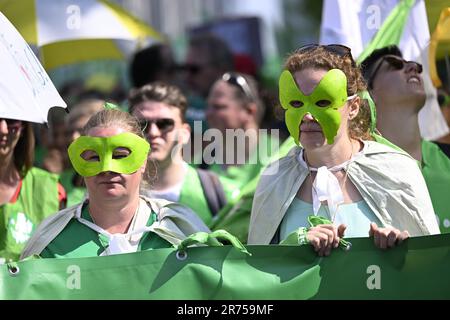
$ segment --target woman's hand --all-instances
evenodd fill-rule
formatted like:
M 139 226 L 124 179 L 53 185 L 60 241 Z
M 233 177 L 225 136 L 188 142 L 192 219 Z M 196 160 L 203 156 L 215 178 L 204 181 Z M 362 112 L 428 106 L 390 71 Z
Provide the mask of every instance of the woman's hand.
M 398 229 L 387 227 L 389 228 L 379 228 L 376 224 L 372 222 L 370 226 L 369 237 L 374 236 L 374 243 L 376 247 L 383 249 L 394 247 L 396 245 L 401 243 L 405 239 L 409 238 L 409 234 L 406 230 L 402 232 Z
M 329 224 L 322 224 L 310 228 L 306 236 L 308 241 L 312 245 L 319 256 L 328 256 L 331 252 L 331 248 L 337 248 L 339 244 L 340 238 L 344 237 L 344 232 L 346 227 L 343 223 L 337 227 L 333 225 Z

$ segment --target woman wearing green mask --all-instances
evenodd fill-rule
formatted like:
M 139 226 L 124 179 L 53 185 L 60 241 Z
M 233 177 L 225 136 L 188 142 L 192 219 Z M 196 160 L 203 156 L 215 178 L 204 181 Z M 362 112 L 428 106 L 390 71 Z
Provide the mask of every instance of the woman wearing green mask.
M 144 138 L 138 124 L 137 119 L 127 113 L 114 109 L 106 109 L 94 115 L 85 126 L 83 134 L 68 147 L 69 157 L 74 168 L 84 178 L 88 193 L 88 199 L 77 205 L 62 211 L 43 222 L 30 241 L 22 254 L 21 259 L 34 254 L 46 258 L 83 257 L 108 255 L 169 247 L 177 244 L 191 233 L 208 230 L 201 220 L 186 207 L 163 200 L 148 199 L 139 195 L 139 187 L 146 167 L 149 145 Z
M 248 240 L 248 244 L 260 244 L 279 243 L 286 239 L 298 239 L 299 244 L 310 243 L 320 256 L 329 255 L 332 249 L 337 247 L 342 237 L 362 237 L 373 236 L 376 246 L 384 249 L 395 245 L 410 236 L 437 234 L 439 230 L 425 183 L 416 162 L 408 154 L 372 140 L 374 123 L 368 104 L 360 98 L 366 87 L 360 71 L 352 58 L 349 48 L 339 45 L 310 45 L 301 48 L 288 57 L 279 81 L 280 101 L 285 111 L 285 121 L 290 133 L 299 147 L 293 148 L 287 156 L 274 163 L 263 173 L 254 197 Z

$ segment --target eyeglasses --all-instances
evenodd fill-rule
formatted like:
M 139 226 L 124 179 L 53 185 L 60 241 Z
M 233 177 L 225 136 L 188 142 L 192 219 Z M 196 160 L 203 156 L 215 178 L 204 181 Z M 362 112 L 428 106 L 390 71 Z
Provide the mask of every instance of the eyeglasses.
M 405 66 L 409 64 L 413 64 L 416 71 L 420 74 L 423 70 L 423 66 L 420 64 L 416 62 L 412 61 L 407 61 L 397 56 L 387 55 L 380 58 L 378 65 L 372 70 L 374 70 L 370 76 L 369 79 L 368 83 L 369 87 L 372 87 L 373 80 L 374 80 L 376 75 L 381 67 L 383 63 L 383 61 L 386 61 L 390 66 L 396 70 L 402 70 Z
M 230 72 L 226 73 L 222 75 L 222 80 L 241 89 L 246 96 L 248 98 L 253 101 L 255 100 L 255 99 L 252 93 L 249 85 L 246 79 L 242 76 L 238 74 Z
M 345 57 L 349 56 L 351 58 L 352 62 L 352 66 L 355 68 L 356 64 L 351 54 L 351 48 L 348 47 L 340 44 L 318 45 L 320 44 L 309 44 L 304 46 L 303 46 L 295 50 L 295 53 L 304 53 L 319 48 L 323 48 L 324 50 L 337 55 L 341 57 Z
M 154 120 L 140 119 L 139 121 L 140 127 L 143 132 L 145 132 L 150 128 L 152 123 L 154 123 L 158 128 L 161 132 L 168 132 L 174 129 L 175 123 L 176 122 L 172 119 L 168 118 L 163 118 Z
M 9 131 L 10 130 L 17 130 L 22 126 L 22 122 L 21 120 L 11 119 L 6 119 L 0 118 L 0 123 L 3 119 L 6 123 Z

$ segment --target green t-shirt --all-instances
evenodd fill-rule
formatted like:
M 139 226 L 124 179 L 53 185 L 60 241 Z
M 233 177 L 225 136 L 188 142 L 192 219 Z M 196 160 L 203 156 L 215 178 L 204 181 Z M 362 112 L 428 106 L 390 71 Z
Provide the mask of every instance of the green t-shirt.
M 42 167 L 43 161 L 47 153 L 47 148 L 42 147 L 40 144 L 36 144 L 35 146 L 34 155 L 34 165 L 37 167 Z
M 450 160 L 446 154 L 441 149 L 438 145 L 432 142 L 423 140 L 422 143 L 422 172 L 426 182 L 430 195 L 434 209 L 439 221 L 439 225 L 441 233 L 450 233 Z
M 108 246 L 108 238 L 104 235 L 97 232 L 80 222 L 75 217 L 67 225 L 49 244 L 39 255 L 44 258 L 77 258 L 99 256 L 103 253 Z M 172 248 L 171 244 L 159 236 L 152 232 L 145 232 L 140 240 L 137 251 L 143 251 L 162 248 Z M 84 205 L 80 216 L 89 222 L 93 222 L 86 205 Z M 150 226 L 157 218 L 156 214 L 152 213 L 146 225 Z
M 207 224 L 212 220 L 212 214 L 210 210 L 197 172 L 196 169 L 189 165 L 180 194 L 179 203 L 185 205 L 191 209 Z
M 47 217 L 59 210 L 58 181 L 58 176 L 38 168 L 31 168 L 27 173 L 18 188 L 19 192 L 13 201 L 0 206 L 0 259 L 17 261 L 26 243 L 38 225 Z
M 236 166 L 228 166 L 225 170 L 220 164 L 214 164 L 209 167 L 209 169 L 217 174 L 222 184 L 227 198 L 229 202 L 235 201 L 241 193 L 243 187 L 247 184 L 254 178 L 258 176 L 263 168 L 267 166 L 272 155 L 278 151 L 278 142 L 272 136 L 265 134 L 261 134 L 259 137 L 258 148 L 252 153 L 247 164 Z

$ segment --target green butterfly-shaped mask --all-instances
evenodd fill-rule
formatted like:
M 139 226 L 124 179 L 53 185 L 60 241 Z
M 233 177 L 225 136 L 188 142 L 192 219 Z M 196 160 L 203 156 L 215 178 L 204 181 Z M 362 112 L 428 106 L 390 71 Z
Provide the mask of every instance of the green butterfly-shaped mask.
M 330 69 L 324 76 L 311 94 L 307 96 L 303 94 L 297 85 L 291 73 L 287 70 L 283 71 L 279 80 L 279 96 L 282 107 L 286 109 L 285 120 L 288 130 L 298 146 L 299 144 L 299 127 L 302 120 L 306 113 L 310 113 L 317 121 L 321 127 L 329 145 L 333 143 L 341 122 L 341 116 L 338 109 L 342 107 L 347 100 L 347 79 L 345 74 L 339 69 Z M 329 105 L 325 107 L 318 106 L 317 102 L 324 100 L 329 101 Z
M 94 176 L 102 172 L 110 171 L 123 174 L 130 174 L 136 172 L 143 164 L 147 157 L 150 147 L 146 140 L 132 133 L 128 132 L 109 137 L 101 137 L 81 136 L 71 143 L 68 149 L 69 157 L 74 168 L 81 176 L 87 177 Z M 116 159 L 112 156 L 117 148 L 127 148 L 131 153 L 125 157 Z M 83 159 L 82 154 L 89 150 L 95 151 L 98 156 L 98 161 L 90 161 Z

